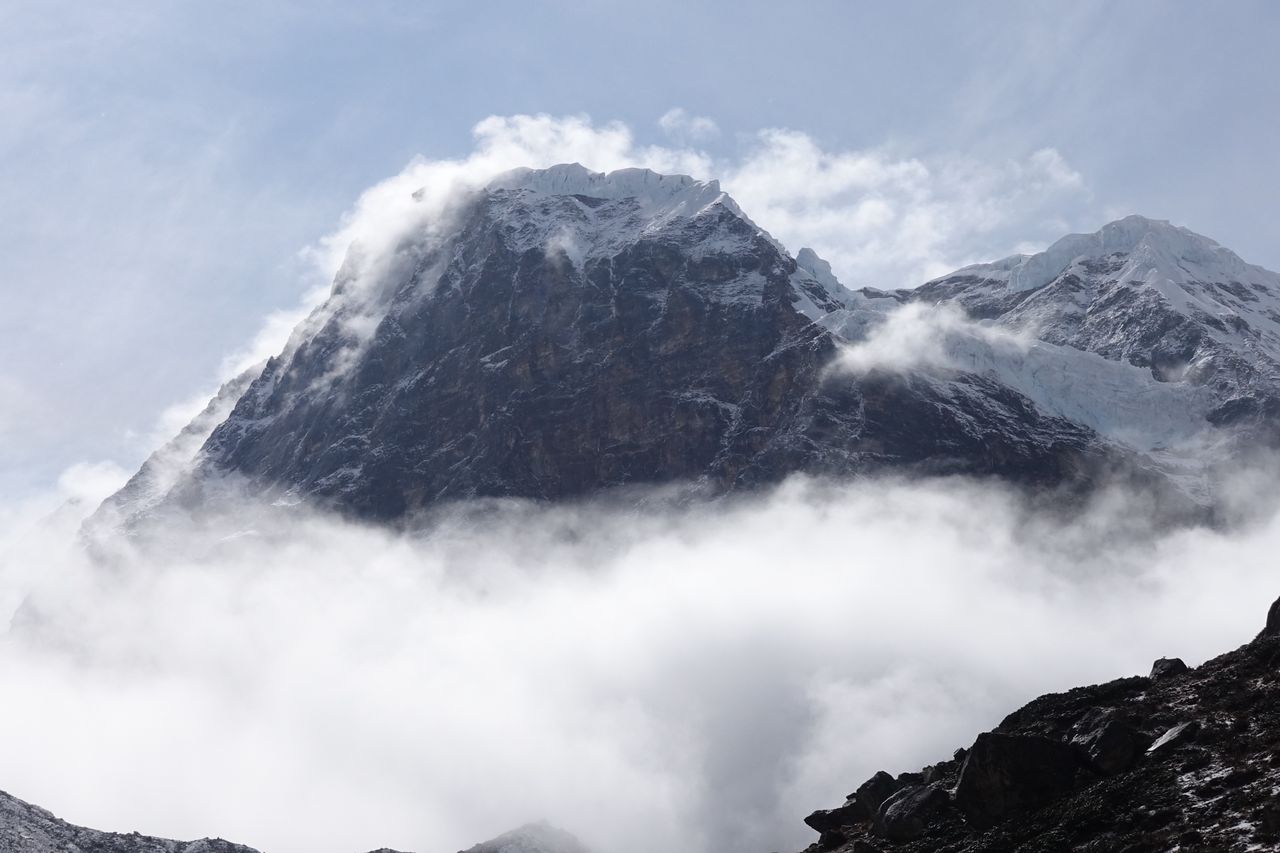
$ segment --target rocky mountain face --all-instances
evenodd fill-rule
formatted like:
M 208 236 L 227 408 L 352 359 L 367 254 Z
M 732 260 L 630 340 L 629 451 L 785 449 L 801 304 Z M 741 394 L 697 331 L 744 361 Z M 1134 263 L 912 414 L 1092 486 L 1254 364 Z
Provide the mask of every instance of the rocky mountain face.
M 1037 698 L 951 757 L 918 771 L 893 776 L 882 771 L 859 786 L 841 806 L 812 813 L 805 822 L 822 835 L 805 853 L 869 853 L 895 851 L 919 853 L 1057 853 L 1068 850 L 1095 853 L 1174 851 L 1227 853 L 1280 848 L 1280 624 L 1280 600 L 1271 608 L 1264 631 L 1250 644 L 1191 669 L 1176 658 L 1156 661 L 1150 674 Z
M 986 474 L 1037 485 L 1088 484 L 1102 471 L 1128 471 L 1149 482 L 1162 479 L 1149 460 L 1066 413 L 1047 408 L 995 371 L 959 369 L 851 373 L 838 368 L 842 348 L 870 333 L 902 298 L 845 289 L 811 250 L 793 258 L 712 183 L 632 169 L 601 176 L 574 165 L 508 174 L 454 204 L 447 222 L 407 235 L 375 281 L 342 271 L 328 303 L 304 324 L 284 352 L 235 387 L 235 403 L 172 484 L 145 469 L 108 508 L 125 519 L 163 506 L 200 506 L 228 476 L 279 502 L 307 500 L 370 519 L 397 520 L 441 501 L 477 497 L 565 498 L 629 484 L 682 483 L 716 494 L 773 482 L 796 472 L 839 477 L 882 470 Z
M 47 811 L 0 791 L 0 849 L 6 853 L 260 853 L 252 848 L 219 839 L 208 839 L 186 842 L 151 837 L 133 833 L 110 833 L 76 826 L 59 819 Z M 545 823 L 528 824 L 460 853 L 588 853 L 587 849 L 572 835 Z M 387 847 L 372 853 L 400 853 Z

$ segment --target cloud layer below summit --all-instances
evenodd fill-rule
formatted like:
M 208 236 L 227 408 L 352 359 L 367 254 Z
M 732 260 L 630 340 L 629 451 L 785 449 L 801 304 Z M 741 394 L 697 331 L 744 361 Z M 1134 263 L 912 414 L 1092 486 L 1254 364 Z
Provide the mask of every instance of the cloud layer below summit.
M 50 525 L 11 547 L 0 565 L 0 600 L 16 620 L 0 651 L 0 728 L 20 735 L 0 742 L 5 789 L 83 824 L 181 837 L 221 835 L 276 853 L 351 853 L 365 849 L 456 850 L 530 820 L 546 818 L 581 835 L 599 853 L 799 850 L 812 836 L 799 820 L 812 808 L 831 806 L 876 769 L 908 770 L 942 758 L 1037 693 L 1145 671 L 1155 656 L 1179 655 L 1194 663 L 1251 638 L 1276 592 L 1273 562 L 1280 526 L 1274 518 L 1230 535 L 1194 529 L 1159 537 L 1127 528 L 1144 515 L 1141 495 L 1113 492 L 1071 522 L 1027 511 L 1014 494 L 965 482 L 869 482 L 837 488 L 796 481 L 755 499 L 672 512 L 581 504 L 448 518 L 428 535 L 408 538 L 314 516 L 264 524 L 257 513 L 172 529 L 148 551 L 118 544 L 105 564 L 92 564 Z M 74 487 L 84 493 L 111 471 L 84 471 Z

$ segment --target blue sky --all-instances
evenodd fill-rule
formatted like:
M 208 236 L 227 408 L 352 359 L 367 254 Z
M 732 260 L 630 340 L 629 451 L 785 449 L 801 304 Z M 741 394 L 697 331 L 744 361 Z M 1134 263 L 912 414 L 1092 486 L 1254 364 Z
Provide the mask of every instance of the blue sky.
M 215 384 L 229 357 L 253 339 L 269 314 L 296 306 L 320 273 L 300 251 L 337 232 L 363 190 L 402 171 L 412 158 L 459 159 L 494 141 L 472 131 L 489 116 L 581 117 L 588 160 L 616 121 L 628 137 L 605 158 L 687 163 L 724 181 L 750 214 L 792 247 L 815 244 L 850 284 L 900 285 L 953 264 L 1039 247 L 1069 230 L 1091 230 L 1126 212 L 1167 218 L 1215 238 L 1250 261 L 1280 270 L 1280 222 L 1271 210 L 1279 194 L 1280 8 L 1268 2 L 982 3 L 721 2 L 143 3 L 0 0 L 0 274 L 6 305 L 0 325 L 0 500 L 44 493 L 74 463 L 106 461 L 127 470 Z

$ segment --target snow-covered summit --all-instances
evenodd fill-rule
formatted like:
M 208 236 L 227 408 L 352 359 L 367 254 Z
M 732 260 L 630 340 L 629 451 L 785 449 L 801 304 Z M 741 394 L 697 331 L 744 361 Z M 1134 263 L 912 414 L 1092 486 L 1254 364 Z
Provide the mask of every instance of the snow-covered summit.
M 1132 215 L 1112 222 L 1095 232 L 1065 236 L 1040 253 L 1014 256 L 992 263 L 971 265 L 948 276 L 971 275 L 991 280 L 1004 280 L 1010 291 L 1036 290 L 1050 283 L 1073 267 L 1088 262 L 1098 262 L 1124 256 L 1126 269 L 1122 277 L 1131 280 L 1149 282 L 1166 281 L 1173 284 L 1232 282 L 1260 285 L 1280 290 L 1280 276 L 1265 269 L 1245 262 L 1238 255 L 1209 238 L 1167 221 Z
M 1247 262 L 1211 239 L 1165 221 L 1130 215 L 1091 234 L 1069 234 L 1039 254 L 1014 256 L 994 263 L 969 266 L 900 295 L 909 300 L 959 305 L 975 320 L 997 324 L 1056 346 L 1072 348 L 1144 369 L 1155 383 L 1182 383 L 1208 392 L 1209 409 L 1204 419 L 1216 425 L 1249 423 L 1268 428 L 1280 406 L 1280 275 Z M 1097 405 L 1115 406 L 1099 399 Z
M 686 175 L 666 175 L 642 168 L 625 168 L 606 173 L 592 172 L 576 162 L 539 169 L 520 168 L 496 177 L 485 186 L 494 216 L 509 226 L 518 244 L 527 249 L 540 244 L 549 250 L 562 253 L 580 268 L 589 258 L 612 256 L 624 246 L 659 233 L 676 234 L 681 242 L 696 246 L 695 255 L 743 252 L 751 241 L 761 236 L 782 252 L 786 250 L 766 232 L 750 220 L 732 198 L 721 189 L 718 181 L 701 181 Z M 740 221 L 735 228 L 723 226 L 726 214 L 730 221 Z
M 542 169 L 518 168 L 500 175 L 489 182 L 486 189 L 527 190 L 548 195 L 577 195 L 607 200 L 634 199 L 647 208 L 660 208 L 688 216 L 695 216 L 710 205 L 728 202 L 738 212 L 737 207 L 721 189 L 718 181 L 700 181 L 686 175 L 660 173 L 644 168 L 625 168 L 606 173 L 592 172 L 577 162 Z
M 759 230 L 730 196 L 722 190 L 718 180 L 702 181 L 683 174 L 664 174 L 645 168 L 624 168 L 605 173 L 590 171 L 579 163 L 568 163 L 542 169 L 518 168 L 497 176 L 486 185 L 487 190 L 520 190 L 548 196 L 574 196 L 611 201 L 629 200 L 637 205 L 644 218 L 651 222 L 665 222 L 675 218 L 697 218 L 719 205 Z

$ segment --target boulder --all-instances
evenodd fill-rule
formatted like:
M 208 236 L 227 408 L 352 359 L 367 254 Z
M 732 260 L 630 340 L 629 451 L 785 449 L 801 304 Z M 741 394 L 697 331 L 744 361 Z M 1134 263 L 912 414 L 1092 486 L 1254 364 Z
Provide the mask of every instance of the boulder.
M 1271 839 L 1280 838 L 1280 796 L 1274 795 L 1262 806 L 1257 816 L 1258 831 L 1263 837 Z
M 875 815 L 885 800 L 902 788 L 904 785 L 884 771 L 880 771 L 858 787 L 854 793 L 850 795 L 850 800 L 856 801 L 865 811 L 865 818 L 869 819 Z
M 875 818 L 874 829 L 876 833 L 892 841 L 909 841 L 921 836 L 930 819 L 950 805 L 950 796 L 942 783 L 905 788 L 896 793 L 883 803 Z
M 1190 668 L 1179 658 L 1160 658 L 1154 662 L 1149 677 L 1154 680 L 1158 680 L 1173 677 L 1187 673 Z
M 1149 740 L 1124 720 L 1108 715 L 1099 715 L 1091 720 L 1084 721 L 1071 741 L 1086 754 L 1093 769 L 1105 776 L 1115 775 L 1131 768 L 1146 748 Z
M 980 735 L 968 753 L 960 771 L 954 801 L 969 823 L 978 828 L 992 827 L 1010 814 L 1037 808 L 1071 791 L 1084 771 L 1082 758 L 1076 748 L 1068 744 L 1043 737 L 985 733 Z
M 843 827 L 849 826 L 869 819 L 870 815 L 860 803 L 851 798 L 843 805 L 834 809 L 818 810 L 804 818 L 804 823 L 821 834 L 833 833 Z
M 1172 727 L 1159 737 L 1147 750 L 1147 755 L 1155 755 L 1166 754 L 1191 741 L 1196 737 L 1200 729 L 1200 724 L 1195 721 L 1189 721 Z

